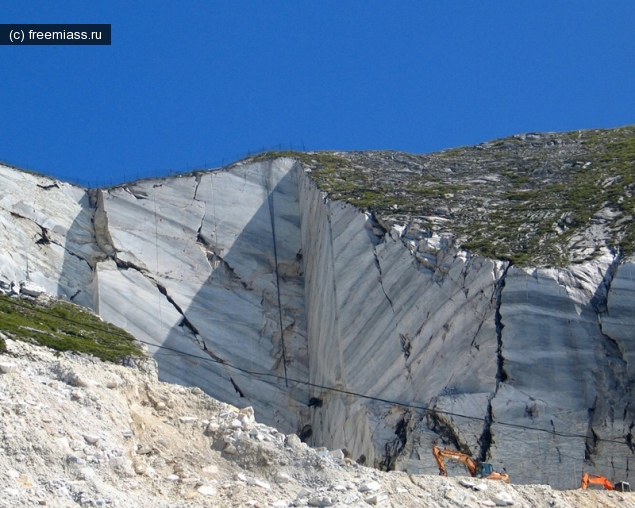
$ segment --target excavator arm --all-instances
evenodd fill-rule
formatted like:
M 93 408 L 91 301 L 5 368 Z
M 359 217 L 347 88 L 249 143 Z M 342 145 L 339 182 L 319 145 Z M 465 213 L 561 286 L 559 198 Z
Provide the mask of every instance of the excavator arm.
M 584 473 L 582 477 L 581 484 L 581 489 L 586 490 L 589 484 L 594 485 L 599 485 L 603 486 L 605 490 L 615 490 L 615 488 L 611 481 L 604 477 L 603 476 L 586 473 Z
M 433 445 L 433 454 L 439 467 L 440 475 L 447 476 L 447 471 L 445 465 L 444 458 L 460 462 L 464 464 L 472 477 L 480 476 L 487 479 L 503 481 L 510 484 L 510 479 L 509 474 L 494 472 L 490 464 L 486 463 L 480 464 L 469 456 L 461 452 L 445 448 L 441 449 Z
M 444 457 L 453 460 L 463 463 L 465 465 L 471 476 L 476 477 L 477 465 L 473 459 L 467 455 L 457 451 L 445 448 L 441 450 L 437 446 L 433 446 L 433 453 L 438 465 L 440 471 L 440 475 L 447 476 L 447 472 L 444 461 Z

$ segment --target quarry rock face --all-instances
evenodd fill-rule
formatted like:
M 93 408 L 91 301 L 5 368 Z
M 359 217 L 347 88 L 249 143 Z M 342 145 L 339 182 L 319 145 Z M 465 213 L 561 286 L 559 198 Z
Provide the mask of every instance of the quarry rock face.
M 236 167 L 233 172 L 217 172 L 160 182 L 152 181 L 95 193 L 96 205 L 95 220 L 97 240 L 110 257 L 96 265 L 94 309 L 105 319 L 130 330 L 140 339 L 169 349 L 153 350 L 161 364 L 162 379 L 198 386 L 222 399 L 241 405 L 250 401 L 266 421 L 290 428 L 307 409 L 308 391 L 306 386 L 285 383 L 285 378 L 308 380 L 306 317 L 304 302 L 304 281 L 300 274 L 301 253 L 296 172 L 291 170 L 292 161 Z M 170 350 L 186 353 L 188 357 L 170 354 Z M 225 367 L 226 362 L 246 372 Z
M 127 330 L 146 343 L 159 366 L 160 379 L 198 388 L 237 407 L 253 406 L 257 419 L 286 433 L 296 433 L 311 445 L 346 450 L 347 457 L 367 465 L 435 475 L 438 470 L 430 449 L 433 444 L 458 449 L 509 473 L 514 483 L 548 483 L 557 488 L 576 487 L 583 471 L 628 481 L 632 446 L 635 336 L 635 262 L 606 248 L 594 259 L 561 268 L 519 268 L 512 262 L 482 257 L 462 249 L 448 231 L 413 235 L 399 223 L 331 198 L 319 188 L 305 165 L 291 157 L 237 164 L 218 171 L 136 182 L 108 189 L 87 190 L 3 166 L 0 170 L 0 275 L 3 287 L 26 280 L 96 311 L 102 318 Z

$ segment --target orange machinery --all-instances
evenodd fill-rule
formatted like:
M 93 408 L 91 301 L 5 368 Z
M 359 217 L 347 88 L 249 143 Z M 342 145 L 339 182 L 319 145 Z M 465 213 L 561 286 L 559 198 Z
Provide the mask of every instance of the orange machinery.
M 508 474 L 504 473 L 495 472 L 492 465 L 489 463 L 476 461 L 469 456 L 461 452 L 447 448 L 441 449 L 433 445 L 433 454 L 439 467 L 440 475 L 447 476 L 447 472 L 444 461 L 444 458 L 457 461 L 463 463 L 472 477 L 477 477 L 502 481 L 510 484 L 510 478 Z
M 615 488 L 611 481 L 604 477 L 599 475 L 584 473 L 582 477 L 581 484 L 581 489 L 586 490 L 589 485 L 599 485 L 603 486 L 605 490 L 615 490 Z

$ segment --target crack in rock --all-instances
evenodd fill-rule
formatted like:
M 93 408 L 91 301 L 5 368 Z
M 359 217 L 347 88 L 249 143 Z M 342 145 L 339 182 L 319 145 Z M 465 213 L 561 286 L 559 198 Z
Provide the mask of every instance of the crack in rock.
M 202 175 L 199 173 L 197 173 L 193 176 L 195 177 L 196 185 L 193 198 L 194 200 L 199 201 L 197 197 L 198 190 L 202 180 Z
M 155 282 L 156 286 L 159 291 L 183 318 L 179 326 L 183 327 L 187 329 L 196 336 L 200 336 L 200 332 L 191 322 L 185 315 L 181 308 L 168 293 L 167 288 L 158 282 Z
M 234 388 L 241 398 L 246 398 L 246 397 L 243 390 L 241 389 L 232 377 L 230 377 L 230 381 Z
M 599 330 L 600 333 L 605 340 L 605 348 L 607 351 L 607 355 L 617 358 L 623 362 L 625 369 L 625 373 L 627 370 L 627 361 L 621 346 L 619 342 L 614 338 L 605 333 L 602 324 L 602 315 L 609 315 L 608 308 L 608 298 L 613 280 L 616 274 L 623 255 L 620 250 L 611 263 L 606 272 L 601 286 L 591 300 L 591 304 L 596 313 Z
M 224 287 L 238 286 L 242 289 L 250 291 L 254 289 L 240 277 L 232 266 L 220 255 L 222 250 L 205 239 L 201 232 L 201 228 L 199 228 L 197 236 L 197 242 L 205 254 L 209 265 L 212 270 L 209 281 L 215 281 Z
M 412 346 L 410 338 L 408 334 L 403 334 L 399 333 L 400 340 L 403 353 L 406 360 L 410 357 L 412 349 Z
M 501 308 L 502 300 L 502 292 L 505 286 L 505 280 L 509 269 L 512 265 L 511 261 L 505 267 L 499 279 L 496 283 L 492 299 L 495 300 L 495 322 L 497 341 L 497 363 L 496 386 L 496 393 L 498 390 L 499 384 L 504 382 L 509 378 L 504 368 L 504 358 L 502 353 L 503 343 L 502 333 L 504 326 L 502 322 Z
M 149 199 L 147 191 L 143 191 L 131 186 L 125 186 L 124 189 L 127 192 L 131 195 L 136 199 L 141 200 L 145 200 Z
M 91 269 L 95 268 L 90 261 L 73 252 L 65 245 L 63 245 L 53 239 L 49 234 L 49 230 L 40 224 L 35 220 L 33 218 L 27 217 L 16 212 L 10 211 L 9 212 L 12 217 L 28 221 L 34 224 L 40 228 L 40 238 L 33 242 L 37 245 L 48 245 L 53 244 L 59 246 L 68 254 L 88 264 Z
M 57 182 L 55 182 L 49 185 L 45 185 L 37 184 L 37 188 L 38 187 L 44 190 L 50 190 L 54 188 L 59 188 L 59 186 Z
M 478 459 L 482 462 L 486 461 L 493 442 L 493 438 L 491 430 L 491 427 L 493 423 L 493 416 L 492 401 L 493 397 L 489 397 L 488 402 L 487 413 L 485 417 L 484 427 L 481 435 L 478 440 L 480 448 Z
M 607 302 L 612 283 L 617 271 L 623 256 L 620 249 L 614 257 L 605 273 L 601 284 L 597 289 L 594 295 L 591 299 L 590 304 L 594 309 L 598 317 L 602 314 L 608 314 L 608 309 Z
M 166 287 L 144 274 L 157 288 L 159 291 L 182 317 L 182 319 L 178 326 L 187 330 L 191 333 L 201 349 L 204 352 L 218 363 L 223 364 L 227 364 L 226 360 L 220 357 L 208 348 L 199 330 L 187 317 L 180 306 L 178 304 L 169 294 Z
M 500 277 L 495 284 L 491 302 L 495 304 L 495 315 L 494 313 L 497 342 L 497 363 L 496 384 L 494 394 L 488 398 L 487 412 L 484 421 L 484 427 L 478 442 L 480 449 L 478 459 L 483 462 L 486 461 L 494 440 L 492 432 L 492 426 L 494 423 L 492 401 L 498 392 L 501 383 L 503 383 L 509 378 L 504 368 L 504 359 L 502 351 L 503 345 L 502 333 L 504 326 L 502 322 L 501 308 L 502 302 L 502 292 L 505 285 L 505 280 L 509 269 L 512 265 L 511 261 L 505 267 Z M 479 332 L 483 323 L 479 324 Z M 478 334 L 477 330 L 474 340 Z
M 597 395 L 592 408 L 588 408 L 588 425 L 587 434 L 585 438 L 585 449 L 584 460 L 594 466 L 595 464 L 593 457 L 597 453 L 598 437 L 593 428 L 593 423 L 594 415 L 596 410 L 597 402 Z
M 392 300 L 390 298 L 386 292 L 383 283 L 382 275 L 382 271 L 378 257 L 375 249 L 373 246 L 373 252 L 375 264 L 377 268 L 379 276 L 378 279 L 380 286 L 385 297 L 389 304 L 392 311 L 393 316 L 396 315 Z M 397 324 L 395 321 L 395 327 Z
M 395 426 L 395 432 L 396 438 L 388 442 L 384 446 L 384 456 L 378 465 L 380 470 L 387 471 L 395 470 L 396 462 L 399 455 L 402 452 L 406 445 L 408 432 L 413 415 L 412 410 L 409 409 L 404 411 L 402 416 L 397 422 Z
M 51 239 L 48 234 L 48 230 L 44 227 L 38 224 L 38 225 L 41 229 L 41 238 L 36 241 L 35 243 L 39 245 L 47 245 L 51 243 Z
M 468 445 L 460 439 L 460 436 L 456 429 L 450 420 L 446 419 L 443 414 L 433 410 L 433 411 L 426 411 L 426 421 L 428 428 L 437 434 L 444 442 L 448 442 L 455 449 L 471 456 L 472 452 Z

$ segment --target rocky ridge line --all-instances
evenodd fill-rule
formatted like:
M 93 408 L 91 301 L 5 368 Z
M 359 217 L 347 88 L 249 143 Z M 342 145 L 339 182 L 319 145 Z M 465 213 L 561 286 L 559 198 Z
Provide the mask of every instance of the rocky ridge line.
M 364 210 L 370 210 L 387 230 L 394 226 L 400 227 L 406 238 L 415 242 L 433 235 L 452 234 L 458 245 L 486 257 L 510 260 L 525 266 L 564 266 L 592 259 L 605 249 L 621 250 L 628 254 L 635 252 L 635 166 L 635 127 L 552 133 L 533 133 L 516 135 L 479 144 L 420 155 L 389 151 L 342 152 L 275 152 L 262 154 L 247 160 L 267 160 L 281 155 L 300 160 L 322 190 L 328 193 L 331 199 L 344 200 Z

